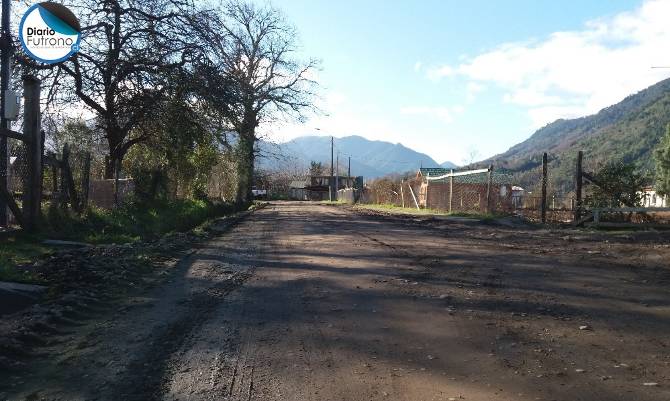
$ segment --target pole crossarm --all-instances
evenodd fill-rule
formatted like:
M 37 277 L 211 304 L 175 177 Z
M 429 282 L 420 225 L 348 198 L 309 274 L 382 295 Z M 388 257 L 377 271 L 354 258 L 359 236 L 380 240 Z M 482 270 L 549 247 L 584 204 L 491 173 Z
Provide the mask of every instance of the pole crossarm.
M 32 140 L 31 139 L 27 137 L 22 133 L 5 128 L 0 127 L 0 136 L 11 138 L 19 140 L 26 142 L 30 142 Z
M 445 175 L 438 176 L 432 177 L 434 176 L 425 176 L 426 180 L 430 181 L 439 180 L 452 177 L 463 176 L 480 173 L 486 173 L 490 171 L 490 168 L 484 168 L 486 169 L 481 169 L 465 171 L 450 173 L 445 174 Z

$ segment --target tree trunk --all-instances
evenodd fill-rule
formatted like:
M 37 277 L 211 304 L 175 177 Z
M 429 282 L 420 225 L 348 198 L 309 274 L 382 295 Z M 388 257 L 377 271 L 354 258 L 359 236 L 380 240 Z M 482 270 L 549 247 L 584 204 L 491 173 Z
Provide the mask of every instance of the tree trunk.
M 252 197 L 253 176 L 254 168 L 254 140 L 255 136 L 253 128 L 249 131 L 243 132 L 240 133 L 240 139 L 237 148 L 237 180 L 236 203 L 239 204 L 243 204 L 251 201 Z
M 123 157 L 123 139 L 125 135 L 121 133 L 120 129 L 106 129 L 106 131 L 109 149 L 109 155 L 105 157 L 105 179 L 115 179 L 117 175 L 117 169 L 120 168 Z
M 104 179 L 113 179 L 114 177 L 114 169 L 115 163 L 110 155 L 106 155 L 104 159 L 105 168 L 104 171 Z

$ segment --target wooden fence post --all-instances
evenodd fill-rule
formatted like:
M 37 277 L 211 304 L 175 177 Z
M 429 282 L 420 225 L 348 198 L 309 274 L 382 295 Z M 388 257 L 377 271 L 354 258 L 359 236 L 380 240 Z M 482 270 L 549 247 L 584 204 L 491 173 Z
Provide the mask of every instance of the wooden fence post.
M 546 224 L 546 217 L 547 195 L 547 153 L 545 152 L 542 159 L 542 171 L 541 194 L 541 222 Z
M 73 210 L 77 212 L 81 212 L 81 205 L 77 193 L 70 165 L 70 149 L 69 144 L 66 143 L 63 148 L 63 151 L 61 165 L 61 190 L 63 194 L 62 199 L 68 199 Z
M 412 188 L 410 184 L 408 182 L 408 187 L 410 191 L 410 193 L 414 201 L 415 205 L 418 211 L 420 208 L 417 200 Z
M 576 167 L 576 177 L 575 199 L 574 220 L 575 224 L 579 222 L 581 218 L 582 198 L 582 179 L 583 181 L 582 172 L 582 164 L 583 152 L 579 151 L 577 156 Z
M 404 180 L 401 180 L 401 184 L 400 188 L 401 194 L 401 198 L 402 208 L 406 207 L 405 206 L 404 197 L 404 192 L 403 188 L 404 184 Z
M 425 198 L 425 207 L 427 210 L 430 206 L 429 200 L 429 196 L 430 192 L 429 187 L 430 179 L 429 181 L 430 175 L 430 173 L 427 173 L 426 179 Z
M 41 81 L 35 77 L 30 75 L 23 76 L 24 95 L 25 99 L 23 135 L 24 133 L 25 143 L 27 148 L 28 174 L 24 191 L 24 204 L 23 206 L 24 228 L 29 231 L 35 230 L 38 225 L 41 212 L 42 188 L 42 175 L 43 143 L 42 132 L 40 128 L 40 99 Z
M 59 193 L 59 206 L 65 209 L 67 208 L 68 196 L 68 181 L 66 177 L 66 165 L 69 165 L 69 145 L 65 143 L 62 150 L 61 159 L 59 163 L 60 180 Z
M 487 213 L 492 213 L 491 200 L 492 179 L 492 175 L 493 165 L 489 165 L 488 169 L 487 178 L 487 190 L 486 199 L 487 205 L 486 209 Z
M 450 169 L 449 185 L 449 213 L 452 213 L 453 191 L 453 176 L 454 170 L 452 169 Z
M 87 208 L 89 195 L 90 181 L 91 154 L 92 153 L 86 151 L 84 158 L 81 181 L 81 209 L 84 210 Z

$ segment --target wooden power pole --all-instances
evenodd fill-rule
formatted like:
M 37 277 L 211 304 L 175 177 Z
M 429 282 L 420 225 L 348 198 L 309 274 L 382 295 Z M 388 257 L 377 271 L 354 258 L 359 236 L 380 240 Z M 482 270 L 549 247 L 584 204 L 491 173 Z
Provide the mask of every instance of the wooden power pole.
M 336 172 L 335 179 L 335 199 L 336 201 L 338 197 L 339 185 L 339 149 L 337 153 L 336 165 L 336 169 L 335 174 Z
M 37 229 L 41 213 L 42 187 L 42 176 L 43 170 L 42 166 L 43 150 L 44 146 L 41 129 L 40 118 L 40 80 L 31 75 L 24 76 L 24 95 L 25 99 L 24 116 L 24 132 L 25 142 L 28 150 L 27 155 L 27 159 L 29 163 L 28 175 L 24 192 L 23 213 L 23 218 L 26 230 L 33 231 Z
M 2 15 L 0 43 L 0 128 L 5 129 L 10 129 L 10 122 L 6 117 L 6 110 L 5 110 L 7 91 L 10 85 L 11 73 L 10 68 L 12 49 L 12 44 L 10 28 L 10 8 L 11 0 L 2 0 Z M 8 162 L 8 144 L 7 137 L 3 135 L 0 138 L 0 186 L 7 192 Z M 6 226 L 8 222 L 7 215 L 7 202 L 0 198 L 0 225 Z
M 329 201 L 333 201 L 333 176 L 334 168 L 333 170 L 334 164 L 334 137 L 331 136 L 331 153 L 330 174 L 330 178 L 328 182 L 329 190 Z

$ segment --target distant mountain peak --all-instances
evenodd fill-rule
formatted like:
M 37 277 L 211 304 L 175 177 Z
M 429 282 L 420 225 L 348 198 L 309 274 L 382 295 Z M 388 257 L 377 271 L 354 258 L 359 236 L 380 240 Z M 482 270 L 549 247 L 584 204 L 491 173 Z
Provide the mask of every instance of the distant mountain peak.
M 442 163 L 441 162 L 440 167 L 448 169 L 454 169 L 458 167 L 456 164 L 450 161 L 446 161 Z
M 375 178 L 394 173 L 414 172 L 421 167 L 436 167 L 441 166 L 436 161 L 426 154 L 413 150 L 400 143 L 394 143 L 378 140 L 370 140 L 359 135 L 351 135 L 335 139 L 335 146 L 341 153 L 340 166 L 347 166 L 349 156 L 351 156 L 351 175 L 361 175 L 367 178 Z M 306 169 L 310 161 L 317 161 L 330 165 L 330 136 L 319 136 L 315 135 L 298 137 L 286 142 L 278 144 L 279 152 L 285 157 L 280 161 L 275 158 L 263 158 L 259 160 L 259 168 L 275 169 L 284 166 L 300 167 Z

